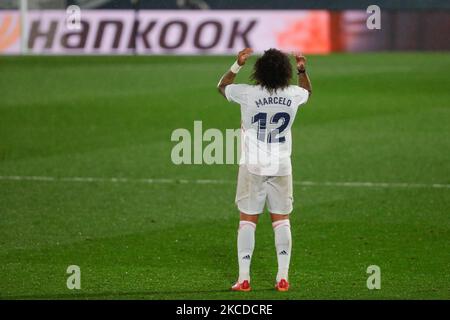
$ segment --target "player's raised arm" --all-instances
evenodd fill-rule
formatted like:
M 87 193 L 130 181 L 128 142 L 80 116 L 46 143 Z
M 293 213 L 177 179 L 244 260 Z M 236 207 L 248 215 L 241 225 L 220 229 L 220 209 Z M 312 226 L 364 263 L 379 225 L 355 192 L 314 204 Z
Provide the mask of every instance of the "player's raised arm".
M 298 53 L 297 54 L 293 54 L 296 60 L 298 79 L 298 86 L 299 86 L 305 89 L 309 92 L 309 95 L 313 94 L 312 93 L 312 88 L 310 80 L 308 74 L 307 75 L 305 64 L 306 66 L 306 58 L 302 55 Z
M 220 93 L 226 98 L 225 93 L 225 87 L 228 85 L 233 83 L 236 76 L 236 75 L 244 64 L 253 51 L 251 48 L 245 48 L 245 49 L 239 52 L 237 58 L 236 62 L 231 66 L 230 70 L 225 73 L 219 81 L 217 87 Z

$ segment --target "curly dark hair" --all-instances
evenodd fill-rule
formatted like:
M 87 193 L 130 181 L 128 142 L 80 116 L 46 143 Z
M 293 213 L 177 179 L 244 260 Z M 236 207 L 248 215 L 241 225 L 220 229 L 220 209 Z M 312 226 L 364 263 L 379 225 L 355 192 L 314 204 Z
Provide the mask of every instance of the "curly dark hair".
M 289 86 L 292 75 L 292 70 L 289 58 L 286 54 L 276 49 L 271 48 L 271 49 L 265 51 L 263 55 L 256 61 L 253 72 L 250 78 L 255 81 L 257 85 L 260 85 L 271 93 L 275 92 L 279 89 L 283 89 Z

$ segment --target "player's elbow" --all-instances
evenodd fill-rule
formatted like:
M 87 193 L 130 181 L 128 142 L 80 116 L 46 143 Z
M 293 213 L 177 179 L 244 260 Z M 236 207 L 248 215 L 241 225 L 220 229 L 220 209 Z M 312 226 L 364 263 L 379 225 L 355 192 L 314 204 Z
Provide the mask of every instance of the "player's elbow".
M 220 83 L 217 87 L 218 91 L 221 95 L 225 96 L 225 86 L 221 84 Z

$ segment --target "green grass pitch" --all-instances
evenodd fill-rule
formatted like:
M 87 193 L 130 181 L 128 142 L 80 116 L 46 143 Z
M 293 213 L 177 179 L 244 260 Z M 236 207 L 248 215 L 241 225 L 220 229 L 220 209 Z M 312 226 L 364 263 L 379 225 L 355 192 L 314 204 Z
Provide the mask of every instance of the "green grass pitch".
M 276 263 L 271 225 L 267 213 L 261 218 L 256 234 L 256 246 L 252 267 L 253 292 L 236 293 L 228 292 L 237 275 L 236 247 L 237 211 L 234 204 L 237 165 L 174 165 L 171 161 L 171 132 L 177 128 L 193 129 L 193 120 L 203 120 L 203 128 L 240 128 L 239 106 L 227 103 L 216 91 L 217 80 L 234 61 L 231 57 L 0 57 L 0 237 L 0 298 L 33 299 L 389 299 L 450 299 L 450 189 L 432 184 L 450 185 L 450 54 L 379 54 L 311 56 L 308 60 L 314 93 L 309 103 L 299 111 L 293 130 L 294 181 L 313 181 L 319 184 L 310 186 L 296 184 L 294 210 L 292 215 L 293 251 L 290 278 L 292 289 L 285 294 L 273 291 Z M 73 264 L 81 267 L 81 290 L 68 290 L 66 268 Z M 367 290 L 368 265 L 378 265 L 381 269 L 381 290 Z M 139 182 L 142 178 L 186 180 L 206 179 L 227 181 L 222 184 Z M 66 177 L 127 178 L 128 182 L 94 181 L 63 181 Z M 387 182 L 386 186 L 353 186 L 320 184 L 326 182 Z M 253 58 L 237 77 L 237 82 L 248 82 Z M 62 178 L 56 181 L 13 180 L 10 176 Z M 408 183 L 404 187 L 391 183 Z

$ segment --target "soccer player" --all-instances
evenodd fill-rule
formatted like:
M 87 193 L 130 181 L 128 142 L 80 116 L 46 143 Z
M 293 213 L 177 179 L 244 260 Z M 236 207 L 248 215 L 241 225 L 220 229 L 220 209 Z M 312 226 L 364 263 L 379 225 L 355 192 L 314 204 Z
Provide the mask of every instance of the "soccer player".
M 241 155 L 235 201 L 240 212 L 240 220 L 237 239 L 239 274 L 238 280 L 231 288 L 236 291 L 250 291 L 250 266 L 255 243 L 255 230 L 259 216 L 266 205 L 271 216 L 274 233 L 278 265 L 275 288 L 278 292 L 289 290 L 288 274 L 292 245 L 289 215 L 293 208 L 291 153 L 291 128 L 299 106 L 306 103 L 312 91 L 311 83 L 305 69 L 306 59 L 300 54 L 293 54 L 296 60 L 298 79 L 297 85 L 290 85 L 292 70 L 289 58 L 285 53 L 275 49 L 269 49 L 256 61 L 251 78 L 255 83 L 251 85 L 247 84 L 233 84 L 235 77 L 254 50 L 246 48 L 237 55 L 237 60 L 219 81 L 218 90 L 228 101 L 240 104 L 241 112 Z

